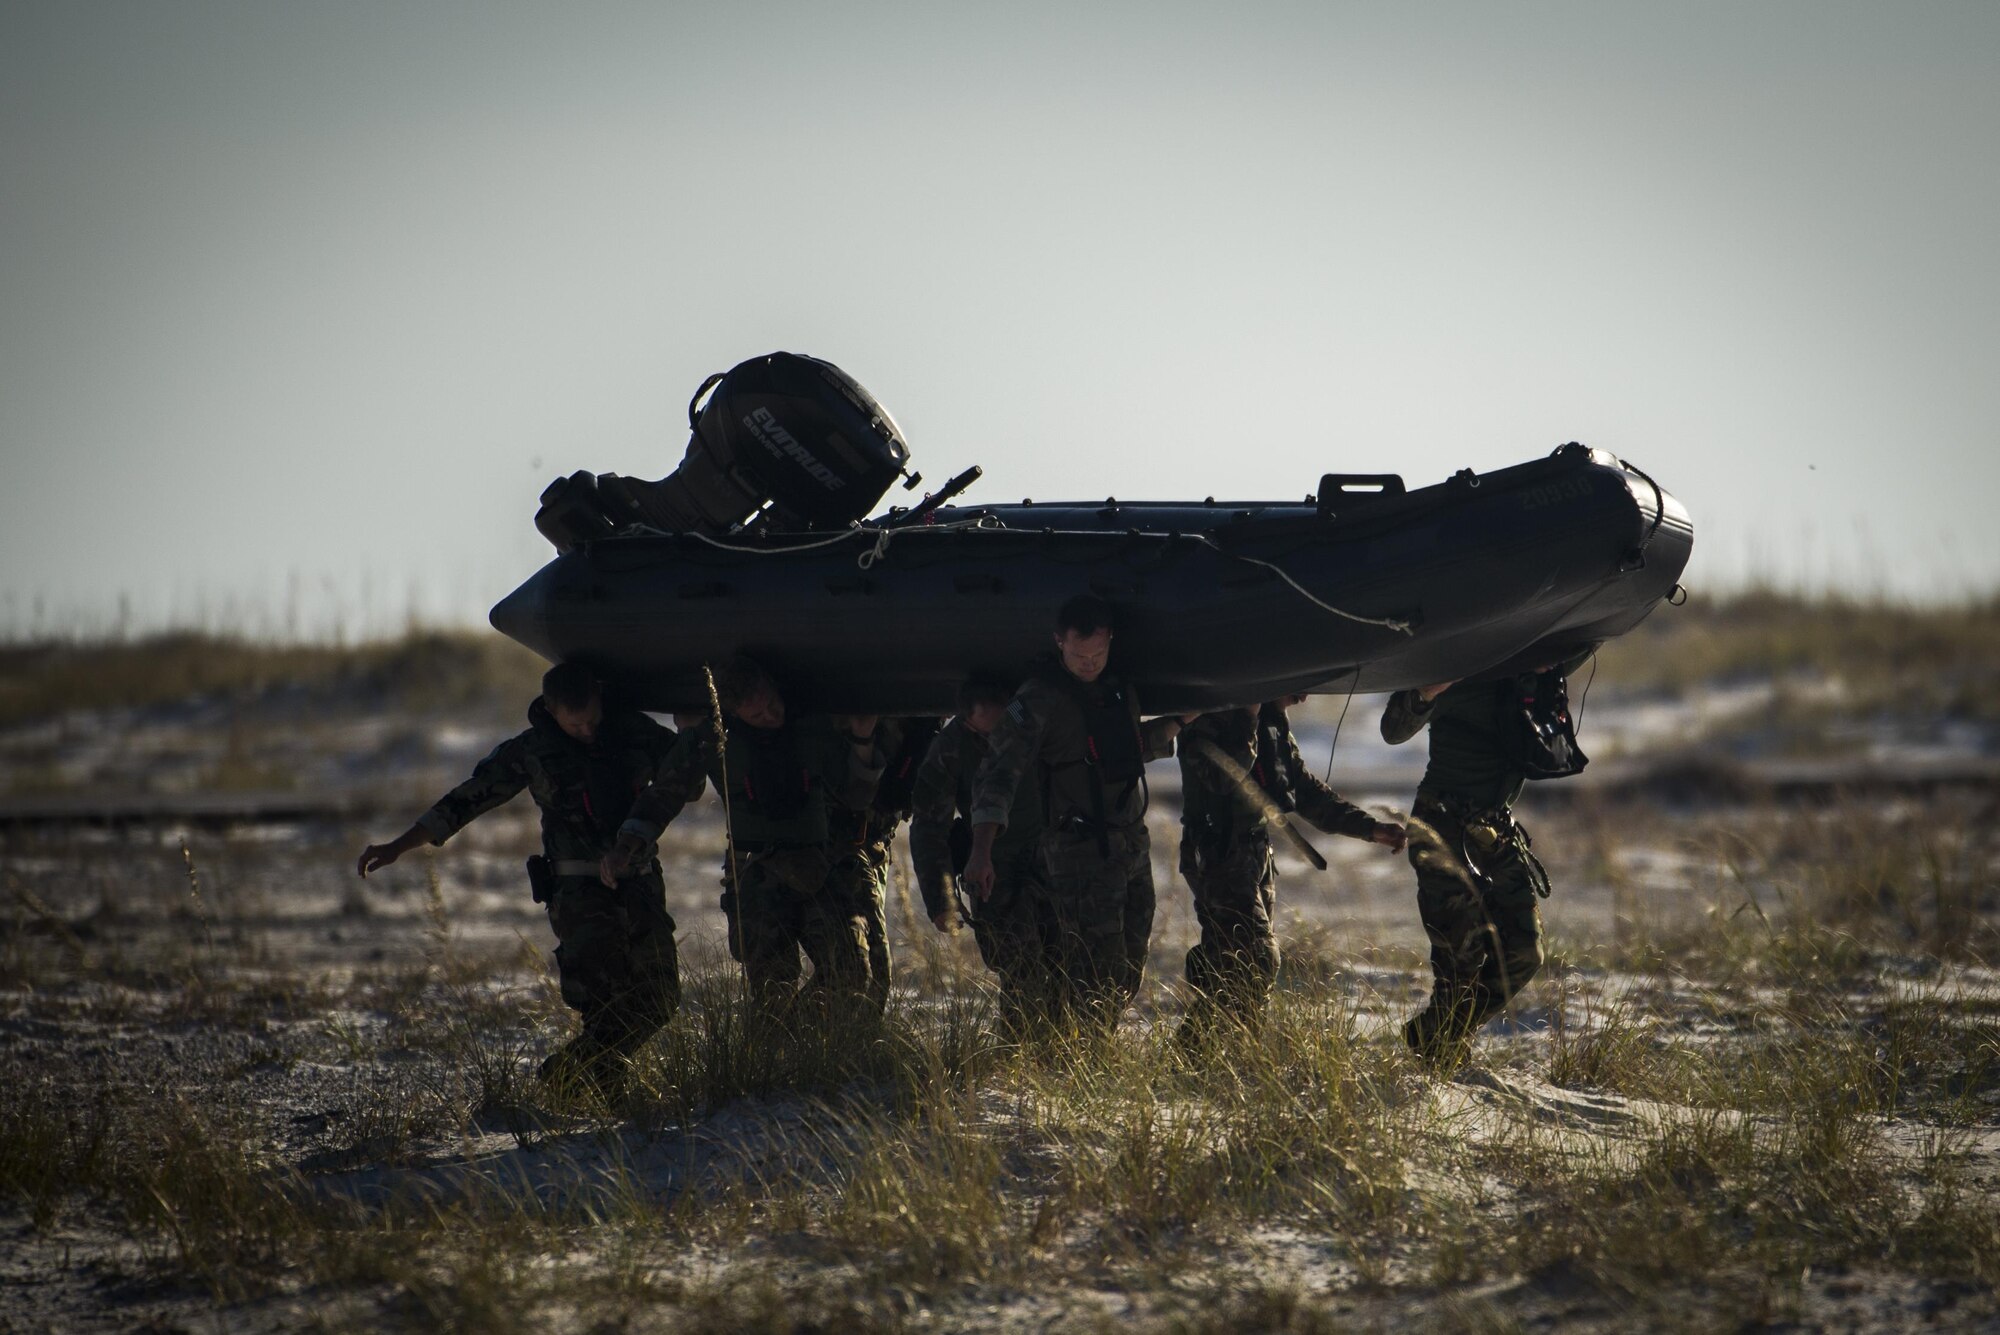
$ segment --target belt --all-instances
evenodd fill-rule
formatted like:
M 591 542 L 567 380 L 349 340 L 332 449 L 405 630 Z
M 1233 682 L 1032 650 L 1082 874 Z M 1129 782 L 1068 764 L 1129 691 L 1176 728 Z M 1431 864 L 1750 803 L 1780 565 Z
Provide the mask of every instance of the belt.
M 1107 833 L 1123 832 L 1144 827 L 1144 820 L 1123 823 L 1099 822 L 1086 815 L 1076 814 L 1060 818 L 1053 823 L 1053 828 L 1062 833 L 1089 832 L 1103 831 Z
M 548 863 L 548 869 L 559 875 L 581 875 L 593 881 L 598 878 L 598 864 L 593 861 L 585 861 L 580 857 L 552 857 Z M 626 873 L 617 879 L 621 881 L 629 881 L 645 867 L 626 867 Z

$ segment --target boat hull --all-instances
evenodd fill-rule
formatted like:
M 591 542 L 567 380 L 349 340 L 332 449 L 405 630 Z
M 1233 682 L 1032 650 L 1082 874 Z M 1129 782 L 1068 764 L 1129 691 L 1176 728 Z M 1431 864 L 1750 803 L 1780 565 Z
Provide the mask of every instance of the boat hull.
M 705 706 L 704 668 L 745 652 L 779 673 L 803 706 L 883 714 L 948 713 L 967 671 L 1017 672 L 1048 644 L 1054 608 L 1075 592 L 1094 591 L 1119 609 L 1114 662 L 1134 681 L 1148 712 L 1185 712 L 1249 703 L 1292 692 L 1381 691 L 1538 666 L 1632 629 L 1675 587 L 1692 547 L 1692 523 L 1674 498 L 1608 455 L 1575 447 L 1544 460 L 1411 492 L 1341 503 L 1087 503 L 945 508 L 934 525 L 814 535 L 755 542 L 660 534 L 601 540 L 556 558 L 493 609 L 493 625 L 550 659 L 585 661 L 640 707 L 674 711 Z

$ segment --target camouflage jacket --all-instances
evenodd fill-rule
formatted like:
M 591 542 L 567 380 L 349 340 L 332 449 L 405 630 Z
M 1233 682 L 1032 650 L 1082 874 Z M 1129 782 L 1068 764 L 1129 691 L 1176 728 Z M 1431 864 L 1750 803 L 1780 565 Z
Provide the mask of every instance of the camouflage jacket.
M 1343 799 L 1315 776 L 1304 762 L 1283 707 L 1273 701 L 1258 709 L 1242 708 L 1203 715 L 1183 730 L 1178 749 L 1183 781 L 1183 822 L 1185 837 L 1217 853 L 1267 833 L 1264 808 L 1206 753 L 1206 742 L 1231 758 L 1280 812 L 1296 812 L 1324 832 L 1367 839 L 1377 823 L 1367 812 Z
M 830 716 L 808 716 L 788 721 L 784 729 L 760 730 L 732 721 L 728 729 L 726 754 L 718 754 L 713 725 L 705 723 L 685 731 L 650 787 L 636 797 L 622 831 L 653 842 L 707 780 L 725 794 L 732 835 L 740 850 L 825 844 L 838 840 L 872 801 L 885 766 L 879 727 L 874 744 L 864 753 Z
M 836 814 L 836 836 L 884 854 L 899 824 L 912 816 L 916 779 L 933 739 L 938 735 L 942 720 L 928 717 L 882 719 L 877 734 L 877 746 L 885 767 L 871 802 L 859 811 L 841 807 Z
M 1526 777 L 1512 753 L 1508 739 L 1526 682 L 1531 695 L 1534 673 L 1494 680 L 1458 683 L 1426 702 L 1415 689 L 1394 693 L 1380 721 L 1382 737 L 1392 745 L 1407 741 L 1428 725 L 1430 729 L 1429 761 L 1418 791 L 1419 795 L 1453 802 L 1472 810 L 1510 809 L 1525 787 Z M 1550 669 L 1566 675 L 1589 658 L 1586 651 Z
M 566 735 L 538 697 L 528 709 L 529 729 L 501 743 L 475 767 L 471 776 L 437 801 L 416 823 L 434 844 L 442 844 L 465 825 L 527 789 L 540 809 L 544 853 L 553 860 L 595 860 L 610 847 L 640 792 L 652 782 L 679 743 L 675 733 L 637 710 L 608 709 L 594 741 L 586 745 Z
M 1126 683 L 1108 671 L 1094 683 L 1082 684 L 1052 660 L 1043 663 L 1020 687 L 991 736 L 991 754 L 975 776 L 971 823 L 1005 825 L 1017 791 L 1032 767 L 1040 767 L 1045 821 L 1051 825 L 1095 818 L 1099 775 L 1108 768 L 1098 757 L 1113 745 L 1132 755 L 1138 763 L 1173 755 L 1174 719 L 1158 719 L 1142 724 L 1137 696 Z M 1104 821 L 1111 826 L 1127 826 L 1142 820 L 1147 806 L 1142 773 L 1134 772 L 1129 777 L 1103 776 Z M 1108 714 L 1123 720 L 1111 726 L 1132 729 L 1129 738 L 1093 738 L 1086 703 L 1103 718 Z
M 974 776 L 992 751 L 986 738 L 966 727 L 961 718 L 954 718 L 936 735 L 917 772 L 909 840 L 912 863 L 927 915 L 934 918 L 947 907 L 947 878 L 957 871 L 951 836 L 955 818 L 972 810 Z M 1003 832 L 996 838 L 992 856 L 997 868 L 1007 868 L 1032 855 L 1043 826 L 1042 807 L 1038 777 L 1030 772 L 1016 788 Z

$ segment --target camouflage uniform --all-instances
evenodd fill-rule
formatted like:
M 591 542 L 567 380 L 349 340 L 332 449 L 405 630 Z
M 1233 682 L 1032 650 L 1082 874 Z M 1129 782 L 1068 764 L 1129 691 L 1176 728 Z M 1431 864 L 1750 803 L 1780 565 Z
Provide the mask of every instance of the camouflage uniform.
M 995 877 L 989 898 L 969 904 L 969 917 L 983 961 L 999 978 L 1003 1021 L 1015 1029 L 1045 1012 L 1053 925 L 1043 918 L 1037 866 L 1043 818 L 1038 776 L 1029 772 L 1016 788 L 1004 827 L 991 850 Z M 911 857 L 926 915 L 934 919 L 949 909 L 947 878 L 961 872 L 970 834 L 957 818 L 972 809 L 974 775 L 992 752 L 987 739 L 956 718 L 945 724 L 930 746 L 916 777 L 910 835 Z
M 1150 939 L 1155 905 L 1143 775 L 1144 762 L 1172 754 L 1173 719 L 1141 724 L 1138 701 L 1128 685 L 1108 671 L 1094 683 L 1083 683 L 1050 659 L 1023 683 L 991 735 L 991 754 L 975 776 L 971 823 L 1006 826 L 1018 790 L 1033 768 L 1040 776 L 1046 822 L 1039 844 L 1039 895 L 1055 931 L 1052 1007 L 1114 1026 L 1123 1007 L 1138 994 Z
M 1256 1027 L 1275 980 L 1280 956 L 1273 929 L 1275 873 L 1270 833 L 1263 810 L 1206 751 L 1205 742 L 1233 759 L 1279 811 L 1298 814 L 1326 833 L 1366 839 L 1377 823 L 1368 813 L 1341 798 L 1311 773 L 1301 756 L 1283 706 L 1273 701 L 1257 709 L 1243 708 L 1204 715 L 1185 728 L 1178 747 L 1183 780 L 1183 835 L 1180 868 L 1191 888 L 1202 937 L 1186 956 L 1186 978 L 1194 994 L 1181 1034 L 1184 1041 L 1197 1042 L 1216 1019 L 1226 1016 L 1247 1027 Z
M 837 826 L 868 807 L 884 769 L 878 747 L 860 755 L 848 735 L 826 716 L 806 716 L 769 731 L 731 721 L 727 731 L 726 772 L 710 726 L 689 729 L 664 767 L 662 780 L 639 796 L 624 830 L 654 841 L 703 775 L 726 794 L 733 859 L 725 861 L 722 907 L 728 922 L 731 954 L 743 964 L 753 1004 L 764 1015 L 779 1013 L 799 989 L 801 949 L 813 965 L 811 992 L 822 998 L 844 999 L 864 995 L 868 977 L 866 908 L 832 872 L 853 845 L 838 842 Z
M 680 995 L 674 921 L 665 909 L 663 876 L 656 858 L 649 857 L 610 890 L 595 873 L 598 860 L 611 846 L 638 792 L 657 776 L 676 743 L 676 734 L 638 711 L 608 709 L 592 744 L 582 743 L 565 734 L 539 698 L 528 710 L 530 728 L 501 744 L 476 766 L 471 776 L 440 799 L 416 821 L 433 844 L 441 844 L 472 820 L 527 789 L 540 809 L 543 847 L 549 874 L 537 887 L 559 944 L 555 952 L 563 1000 L 582 1014 L 583 1032 L 564 1052 L 564 1060 L 601 1085 L 615 1082 L 626 1058 L 672 1017 Z M 671 810 L 699 791 L 681 791 Z M 664 791 L 656 799 L 664 811 L 670 805 Z
M 842 811 L 836 816 L 837 838 L 844 848 L 852 847 L 836 864 L 833 877 L 862 908 L 867 919 L 868 997 L 878 1011 L 885 1009 L 892 982 L 887 917 L 887 892 L 893 840 L 898 826 L 911 815 L 911 801 L 919 766 L 939 726 L 939 720 L 928 718 L 884 720 L 880 743 L 886 765 L 873 801 L 861 812 Z
M 1525 687 L 1532 687 L 1534 673 L 1522 678 L 1456 684 L 1427 702 L 1415 690 L 1395 693 L 1385 711 L 1380 728 L 1386 742 L 1401 743 L 1430 726 L 1430 759 L 1413 804 L 1408 855 L 1417 874 L 1419 911 L 1430 943 L 1434 986 L 1429 1006 L 1405 1025 L 1405 1040 L 1420 1054 L 1433 1058 L 1473 1033 L 1512 999 L 1538 971 L 1544 959 L 1539 901 L 1551 892 L 1546 872 L 1532 851 L 1529 833 L 1511 815 L 1527 779 L 1507 740 Z M 1567 674 L 1574 660 L 1552 670 Z

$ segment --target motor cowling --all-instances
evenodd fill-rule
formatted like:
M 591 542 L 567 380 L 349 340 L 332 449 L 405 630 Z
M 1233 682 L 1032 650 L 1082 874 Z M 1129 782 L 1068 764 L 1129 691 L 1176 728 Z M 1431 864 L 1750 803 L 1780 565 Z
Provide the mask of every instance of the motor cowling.
M 705 381 L 689 404 L 690 440 L 681 465 L 657 482 L 582 471 L 554 482 L 543 494 L 535 524 L 561 551 L 635 524 L 673 532 L 725 533 L 766 507 L 768 525 L 779 530 L 837 529 L 868 515 L 909 461 L 909 447 L 889 412 L 855 380 L 829 361 L 780 351 L 746 361 Z

